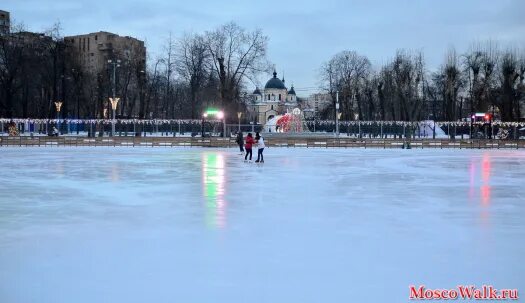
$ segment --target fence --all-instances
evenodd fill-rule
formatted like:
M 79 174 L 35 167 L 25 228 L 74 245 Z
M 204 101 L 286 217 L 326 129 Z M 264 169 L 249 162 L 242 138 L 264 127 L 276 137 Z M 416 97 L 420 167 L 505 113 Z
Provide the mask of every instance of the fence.
M 244 132 L 255 132 L 263 130 L 261 124 L 229 124 L 223 125 L 222 121 L 216 120 L 157 120 L 117 119 L 115 125 L 115 131 L 114 136 L 140 136 L 144 137 L 151 136 L 161 137 L 188 136 L 219 136 L 226 130 L 226 135 L 236 133 L 239 129 Z M 425 126 L 425 122 L 381 121 L 341 121 L 338 125 L 342 136 L 361 138 L 404 138 L 408 137 L 432 139 L 436 138 L 435 130 Z M 14 119 L 15 125 L 19 133 L 23 135 L 47 135 L 52 133 L 54 128 L 58 128 L 60 135 L 72 135 L 93 137 L 111 134 L 112 120 L 22 119 Z M 474 138 L 483 139 L 500 138 L 517 140 L 525 135 L 525 122 L 500 122 L 488 123 L 448 122 L 436 122 L 436 126 L 441 126 L 442 134 L 451 138 Z M 335 133 L 335 123 L 332 121 L 306 121 L 310 133 Z M 10 120 L 0 118 L 0 134 L 7 133 L 7 127 Z
M 420 140 L 376 139 L 348 139 L 329 137 L 320 138 L 270 136 L 266 138 L 265 142 L 268 147 L 294 148 L 298 147 L 309 148 L 381 148 L 385 149 L 396 148 L 471 149 L 525 149 L 525 140 L 480 140 L 476 139 L 470 140 Z M 101 137 L 93 138 L 70 136 L 56 137 L 0 136 L 0 147 L 11 146 L 19 146 L 28 147 L 35 146 L 56 147 L 77 146 L 136 147 L 210 147 L 225 148 L 236 147 L 235 138 L 223 138 L 219 137 L 205 138 L 179 137 Z
M 222 122 L 214 120 L 140 120 L 123 122 L 116 120 L 114 136 L 143 136 L 141 137 L 153 136 L 221 136 L 224 130 L 224 126 Z M 106 120 L 60 120 L 60 123 L 56 120 L 28 120 L 16 119 L 15 127 L 20 135 L 47 135 L 53 133 L 53 128 L 57 128 L 58 132 L 62 135 L 72 135 L 92 137 L 101 136 L 109 136 L 113 125 Z M 239 129 L 244 132 L 260 132 L 263 126 L 259 124 L 226 124 L 226 134 L 237 133 Z M 8 133 L 9 120 L 3 121 L 0 120 L 0 135 Z

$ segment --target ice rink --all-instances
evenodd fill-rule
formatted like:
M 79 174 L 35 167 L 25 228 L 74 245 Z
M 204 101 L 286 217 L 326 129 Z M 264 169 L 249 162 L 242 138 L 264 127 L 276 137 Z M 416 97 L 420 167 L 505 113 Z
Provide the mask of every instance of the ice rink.
M 453 288 L 460 284 L 525 289 L 525 152 L 513 150 L 464 150 L 298 149 L 266 148 L 264 165 L 244 163 L 235 149 L 109 148 L 63 148 L 1 148 L 0 154 L 0 302 L 9 303 L 182 302 L 186 303 L 231 302 L 305 303 L 316 302 L 408 302 L 409 285 L 425 285 L 430 288 Z

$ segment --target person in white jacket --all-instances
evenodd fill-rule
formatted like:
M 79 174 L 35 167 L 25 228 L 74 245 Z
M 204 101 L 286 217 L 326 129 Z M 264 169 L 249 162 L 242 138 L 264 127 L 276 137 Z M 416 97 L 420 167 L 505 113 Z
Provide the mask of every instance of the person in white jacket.
M 264 163 L 264 161 L 263 152 L 265 147 L 264 140 L 262 136 L 260 136 L 259 132 L 257 132 L 255 137 L 255 141 L 257 145 L 258 149 L 258 156 L 256 161 L 254 162 L 259 163 Z

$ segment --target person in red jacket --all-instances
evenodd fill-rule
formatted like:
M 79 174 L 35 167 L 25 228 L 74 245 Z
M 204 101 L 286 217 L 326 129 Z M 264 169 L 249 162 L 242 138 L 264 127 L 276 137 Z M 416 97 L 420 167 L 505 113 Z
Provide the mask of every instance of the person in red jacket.
M 245 148 L 246 152 L 245 156 L 245 160 L 246 162 L 248 156 L 249 154 L 249 159 L 251 162 L 252 158 L 252 145 L 255 143 L 251 133 L 248 133 L 248 134 L 245 141 L 246 141 Z

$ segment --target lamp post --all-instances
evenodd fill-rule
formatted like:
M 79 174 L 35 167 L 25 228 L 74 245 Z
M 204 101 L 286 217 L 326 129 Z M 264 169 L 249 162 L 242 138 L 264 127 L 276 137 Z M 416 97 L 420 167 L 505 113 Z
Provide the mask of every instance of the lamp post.
M 203 113 L 202 117 L 201 128 L 201 137 L 204 137 L 204 123 L 205 119 L 209 116 L 208 115 L 207 113 Z
M 340 119 L 339 110 L 339 94 L 337 90 L 336 95 L 336 114 L 336 136 L 339 137 L 339 117 Z
M 471 113 L 470 118 L 470 125 L 469 136 L 469 140 L 472 139 L 473 127 L 473 121 L 475 118 L 475 117 L 474 113 Z
M 111 136 L 114 136 L 115 130 L 115 122 L 116 110 L 118 103 L 120 99 L 121 98 L 109 98 L 110 102 L 111 102 L 112 112 L 112 127 Z
M 338 112 L 337 115 L 338 123 L 337 130 L 337 134 L 338 138 L 340 136 L 340 132 L 339 121 L 340 121 L 342 116 L 342 112 Z
M 222 120 L 223 124 L 223 136 L 221 137 L 226 137 L 226 129 L 225 116 L 223 111 L 219 111 L 216 116 L 217 116 L 218 119 Z
M 240 128 L 240 121 L 242 114 L 242 112 L 237 112 L 238 120 L 238 131 L 239 133 L 241 129 Z
M 495 116 L 495 107 L 496 106 L 492 105 L 492 115 L 489 115 L 491 131 L 491 139 L 494 139 L 494 131 L 493 120 Z
M 112 83 L 112 98 L 110 98 L 110 101 L 112 106 L 113 112 L 112 127 L 111 136 L 114 136 L 115 128 L 115 113 L 119 98 L 116 98 L 116 69 L 121 66 L 120 65 L 121 60 L 110 60 L 112 59 L 108 60 L 108 64 L 112 66 L 113 69 L 112 74 L 113 72 Z
M 57 121 L 58 131 L 60 135 L 60 115 L 61 107 L 63 103 L 64 102 L 58 101 L 56 102 L 54 102 L 56 108 L 57 116 Z

